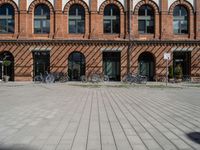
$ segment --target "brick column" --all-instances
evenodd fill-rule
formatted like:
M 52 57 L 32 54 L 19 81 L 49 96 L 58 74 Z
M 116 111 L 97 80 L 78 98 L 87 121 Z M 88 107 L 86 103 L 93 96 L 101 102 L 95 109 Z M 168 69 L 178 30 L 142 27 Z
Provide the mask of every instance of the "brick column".
M 90 3 L 90 18 L 89 29 L 90 37 L 91 39 L 96 38 L 97 38 L 98 32 L 100 28 L 99 29 L 99 24 L 100 26 L 101 22 L 100 23 L 98 17 L 97 4 L 97 0 L 91 0 Z
M 161 31 L 160 36 L 160 38 L 163 39 L 169 39 L 170 35 L 172 35 L 173 28 L 172 24 L 174 23 L 170 22 L 174 20 L 172 20 L 172 16 L 171 18 L 169 14 L 168 16 L 168 1 L 166 0 L 163 1 L 163 0 L 160 1 L 161 5 L 160 3 L 161 9 L 160 7 L 161 14 L 161 18 L 160 16 L 161 21 L 160 28 L 161 28 L 160 33 Z
M 56 0 L 55 7 L 55 29 L 54 38 L 62 38 L 63 36 L 63 31 L 67 24 L 65 23 L 67 22 L 63 22 L 62 7 L 62 0 Z
M 19 22 L 18 23 L 19 27 L 18 38 L 24 38 L 26 37 L 27 23 L 27 10 L 26 12 L 27 6 L 27 1 L 25 0 L 20 0 L 19 3 L 19 20 L 18 18 Z

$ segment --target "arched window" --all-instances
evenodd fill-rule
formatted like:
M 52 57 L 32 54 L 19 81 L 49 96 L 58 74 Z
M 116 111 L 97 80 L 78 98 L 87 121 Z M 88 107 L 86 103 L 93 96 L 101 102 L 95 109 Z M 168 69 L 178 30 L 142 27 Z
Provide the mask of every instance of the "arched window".
M 173 23 L 174 33 L 177 34 L 187 34 L 188 32 L 188 13 L 187 9 L 183 6 L 181 5 L 177 5 L 174 9 L 173 14 L 174 20 L 173 18 Z
M 120 11 L 118 7 L 112 4 L 110 4 L 106 6 L 104 10 L 104 33 L 120 33 Z
M 14 9 L 12 5 L 8 4 L 4 4 L 0 6 L 0 33 L 14 33 Z
M 49 7 L 44 4 L 40 4 L 36 6 L 34 14 L 34 33 L 45 34 L 45 33 L 49 33 L 50 31 L 50 11 Z
M 154 10 L 148 5 L 144 5 L 140 7 L 139 10 L 138 25 L 139 33 L 143 34 L 154 33 L 155 24 L 154 21 Z
M 85 11 L 83 6 L 76 4 L 74 5 L 72 5 L 69 10 L 69 33 L 84 33 L 85 31 Z

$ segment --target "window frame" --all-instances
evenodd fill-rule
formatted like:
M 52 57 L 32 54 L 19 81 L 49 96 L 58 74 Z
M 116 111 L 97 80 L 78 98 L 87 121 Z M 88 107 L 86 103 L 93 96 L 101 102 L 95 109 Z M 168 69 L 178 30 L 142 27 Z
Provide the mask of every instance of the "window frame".
M 50 32 L 50 18 L 51 20 L 50 13 L 50 8 L 45 4 L 40 4 L 36 6 L 34 12 L 34 25 L 33 30 L 34 28 L 34 34 L 49 34 Z M 41 7 L 40 10 L 39 14 L 40 13 L 41 13 L 40 15 L 36 15 L 37 8 L 40 9 L 37 7 Z M 39 28 L 35 28 L 36 24 L 35 26 L 36 22 L 39 22 L 39 26 L 41 26 Z M 41 30 L 36 32 L 37 29 Z M 45 11 L 47 11 L 47 14 L 45 14 Z M 43 25 L 46 24 L 45 26 Z
M 120 9 L 118 8 L 119 7 L 113 4 L 109 4 L 104 8 L 103 19 L 103 33 L 106 34 L 120 34 Z M 105 26 L 106 22 L 108 23 L 109 21 L 110 31 L 111 32 L 106 32 Z M 105 15 L 106 9 L 110 9 L 109 8 L 111 9 L 109 11 L 110 15 Z M 113 14 L 114 10 L 115 11 L 119 14 L 113 15 Z M 117 24 L 119 25 L 116 25 Z
M 3 9 L 6 9 L 6 14 L 2 15 L 4 14 L 0 15 L 0 24 L 1 22 L 5 22 L 5 23 L 2 28 L 2 30 L 0 30 L 0 34 L 13 34 L 15 31 L 15 12 L 14 8 L 11 4 L 7 3 L 6 3 L 0 6 L 1 10 L 3 7 L 7 7 Z M 9 31 L 9 28 L 13 28 L 13 31 Z M 6 29 L 4 33 L 3 30 L 3 29 Z M 11 24 L 13 25 L 8 25 Z M 9 14 L 10 13 L 12 14 Z
M 155 27 L 156 29 L 155 24 L 155 12 L 154 10 L 150 5 L 146 4 L 144 5 L 143 5 L 139 8 L 138 15 L 138 30 L 139 34 L 155 34 Z M 140 31 L 140 22 L 143 22 L 144 24 L 144 31 Z M 150 24 L 153 23 L 152 28 L 153 26 L 153 32 L 148 32 L 148 27 L 151 27 Z M 143 8 L 141 7 L 145 7 L 144 10 L 145 14 L 144 15 L 140 15 L 140 10 Z M 150 12 L 154 15 L 148 15 L 148 8 L 147 10 L 148 6 L 150 8 L 152 12 Z M 149 25 L 150 26 L 147 26 L 147 22 Z
M 82 5 L 78 4 L 75 4 L 71 6 L 69 10 L 68 21 L 68 33 L 71 34 L 85 34 L 85 9 Z M 74 31 L 70 31 L 70 23 L 71 23 L 74 22 L 74 27 L 75 25 L 74 29 L 75 29 Z M 74 6 L 75 11 L 75 15 L 70 15 L 70 11 L 72 11 L 71 8 L 72 10 Z M 82 24 L 83 26 L 83 27 L 80 25 L 78 24 Z M 82 27 L 82 31 L 78 29 L 81 29 Z M 81 14 L 81 15 L 79 14 L 80 12 Z
M 186 7 L 182 5 L 176 5 L 174 8 L 173 13 L 173 34 L 178 35 L 185 35 L 189 34 L 189 13 Z M 184 22 L 186 21 L 187 28 L 187 32 L 186 33 L 182 32 L 181 32 L 183 28 L 182 27 L 183 24 L 181 22 L 183 21 Z M 175 28 L 174 27 L 175 27 L 174 23 L 177 22 L 178 22 L 178 32 L 175 32 Z M 178 6 L 179 14 L 180 15 L 176 16 L 174 14 L 175 10 Z M 187 14 L 188 15 L 182 15 L 182 8 L 185 9 L 185 10 Z

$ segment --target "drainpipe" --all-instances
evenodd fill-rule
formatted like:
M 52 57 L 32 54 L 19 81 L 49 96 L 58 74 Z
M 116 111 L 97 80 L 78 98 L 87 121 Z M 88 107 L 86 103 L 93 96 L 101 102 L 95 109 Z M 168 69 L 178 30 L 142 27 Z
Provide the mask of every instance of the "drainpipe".
M 128 35 L 129 33 L 128 38 L 128 48 L 127 55 L 128 55 L 127 59 L 128 63 L 126 64 L 128 64 L 127 69 L 127 73 L 130 73 L 130 61 L 131 47 L 131 0 L 129 0 L 128 13 L 128 24 L 129 22 L 128 31 Z

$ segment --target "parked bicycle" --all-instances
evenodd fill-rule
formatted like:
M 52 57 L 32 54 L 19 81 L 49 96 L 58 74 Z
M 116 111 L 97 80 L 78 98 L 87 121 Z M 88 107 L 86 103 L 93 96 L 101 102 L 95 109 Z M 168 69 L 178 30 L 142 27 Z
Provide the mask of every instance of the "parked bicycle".
M 95 73 L 91 74 L 88 76 L 88 78 L 84 75 L 81 76 L 81 81 L 84 82 L 89 82 L 96 83 L 100 82 L 109 81 L 109 76 L 107 75 L 103 75 Z
M 123 79 L 122 80 L 123 82 L 132 84 L 133 83 L 142 84 L 146 84 L 147 82 L 147 78 L 148 77 L 137 74 L 134 74 L 128 73 L 130 74 L 125 75 Z
M 36 75 L 34 78 L 34 82 L 37 83 L 53 83 L 55 81 L 55 77 L 51 74 L 47 72 L 45 72 L 44 76 L 41 72 L 40 75 Z
M 67 73 L 59 72 L 61 73 L 53 73 L 54 79 L 55 77 L 55 82 L 59 82 L 63 83 L 69 81 L 69 77 Z

